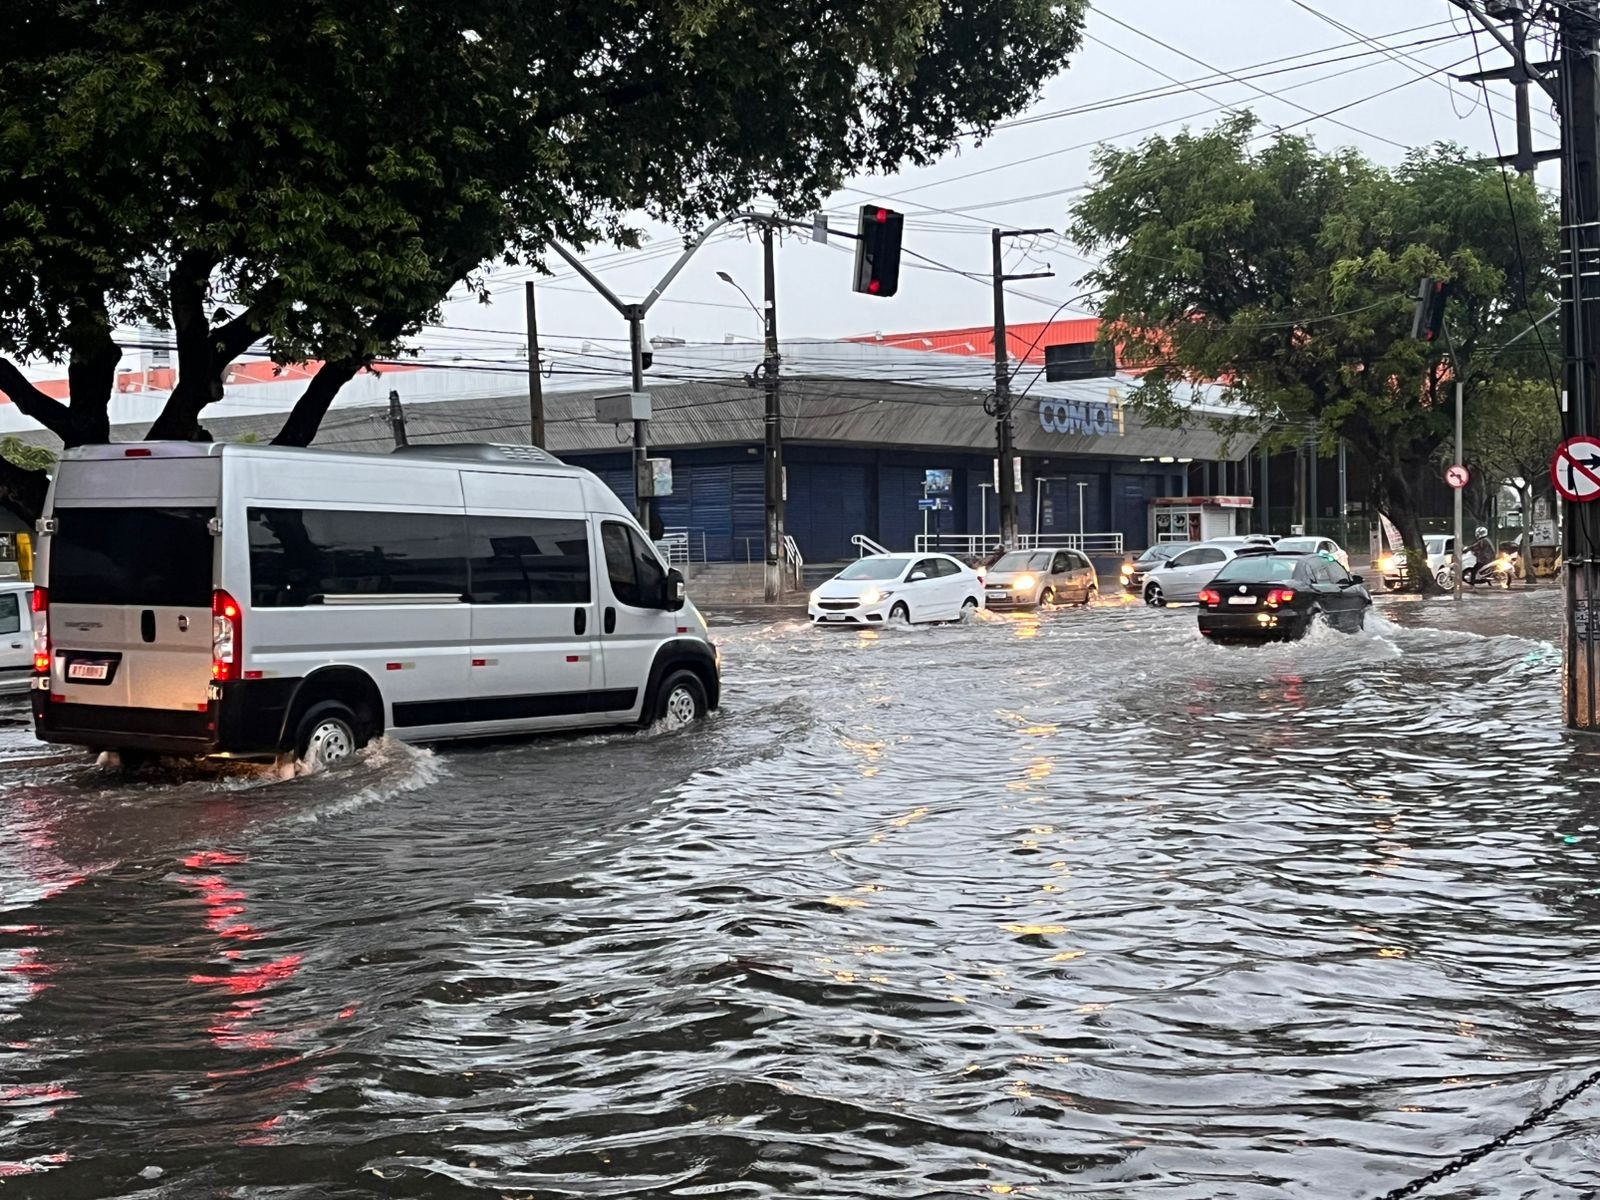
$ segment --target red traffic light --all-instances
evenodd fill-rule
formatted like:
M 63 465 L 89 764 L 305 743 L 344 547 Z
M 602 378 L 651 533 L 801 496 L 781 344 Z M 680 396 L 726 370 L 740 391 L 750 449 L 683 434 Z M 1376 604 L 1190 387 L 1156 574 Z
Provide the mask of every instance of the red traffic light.
M 904 219 L 901 213 L 874 204 L 861 205 L 858 222 L 853 291 L 883 297 L 894 296 L 898 287 L 902 232 Z

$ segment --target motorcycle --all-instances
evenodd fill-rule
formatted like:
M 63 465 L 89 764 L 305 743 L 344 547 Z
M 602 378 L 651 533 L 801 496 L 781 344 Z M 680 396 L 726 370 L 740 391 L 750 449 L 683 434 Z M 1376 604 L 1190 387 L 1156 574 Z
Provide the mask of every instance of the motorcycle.
M 1469 552 L 1463 557 L 1463 585 L 1469 587 L 1483 586 L 1509 589 L 1520 570 L 1520 564 L 1516 556 L 1502 548 L 1501 552 L 1482 571 L 1476 570 L 1476 556 Z

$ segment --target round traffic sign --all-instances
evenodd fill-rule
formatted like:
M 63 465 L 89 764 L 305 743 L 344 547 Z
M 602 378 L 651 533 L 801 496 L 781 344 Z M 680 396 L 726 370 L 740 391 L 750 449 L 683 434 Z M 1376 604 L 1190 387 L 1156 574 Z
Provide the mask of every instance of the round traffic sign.
M 1461 465 L 1452 465 L 1445 471 L 1445 481 L 1451 488 L 1460 489 L 1466 487 L 1470 478 L 1468 469 Z
M 1600 498 L 1600 439 L 1589 436 L 1579 436 L 1567 440 L 1558 448 L 1552 463 L 1552 481 L 1557 491 L 1566 499 L 1576 502 L 1587 502 Z

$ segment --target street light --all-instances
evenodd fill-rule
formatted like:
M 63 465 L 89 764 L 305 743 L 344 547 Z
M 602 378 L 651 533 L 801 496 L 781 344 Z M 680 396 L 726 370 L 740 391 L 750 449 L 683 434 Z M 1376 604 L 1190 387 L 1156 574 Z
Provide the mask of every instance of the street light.
M 729 273 L 723 270 L 719 270 L 715 272 L 719 279 L 732 286 L 738 291 L 757 318 L 762 330 L 762 337 L 765 338 L 765 317 L 763 313 L 754 303 L 746 292 Z

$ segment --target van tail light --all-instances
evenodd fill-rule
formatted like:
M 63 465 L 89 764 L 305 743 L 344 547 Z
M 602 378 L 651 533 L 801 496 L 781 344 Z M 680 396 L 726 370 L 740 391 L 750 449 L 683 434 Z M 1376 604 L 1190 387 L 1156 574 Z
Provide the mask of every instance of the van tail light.
M 1273 588 L 1268 593 L 1265 600 L 1266 607 L 1274 608 L 1290 604 L 1295 600 L 1296 592 L 1293 588 Z
M 49 608 L 48 588 L 36 585 L 32 594 L 31 603 L 34 651 L 33 667 L 35 675 L 48 676 L 51 669 L 53 649 L 49 628 L 48 612 Z
M 1198 595 L 1198 599 L 1201 604 L 1208 605 L 1217 605 L 1221 603 L 1221 598 L 1218 592 L 1209 588 L 1201 590 Z
M 218 681 L 231 681 L 241 679 L 243 646 L 242 631 L 242 609 L 228 592 L 218 589 L 213 592 L 213 646 L 212 677 Z

